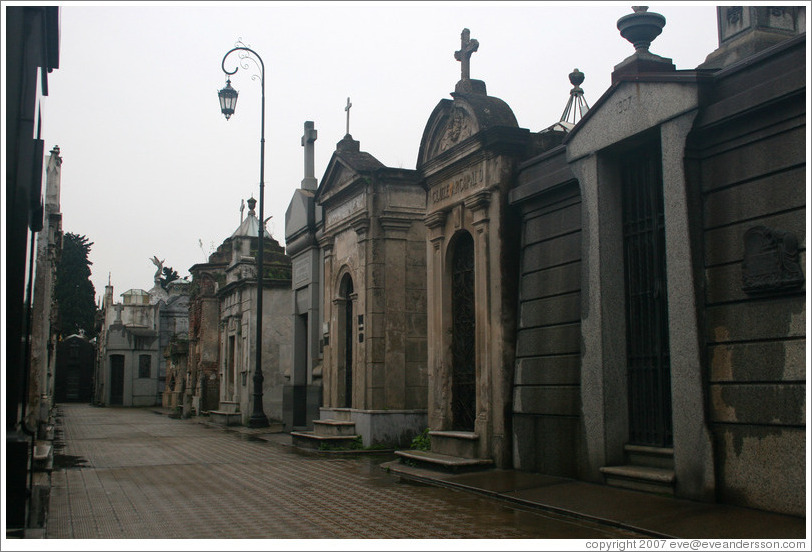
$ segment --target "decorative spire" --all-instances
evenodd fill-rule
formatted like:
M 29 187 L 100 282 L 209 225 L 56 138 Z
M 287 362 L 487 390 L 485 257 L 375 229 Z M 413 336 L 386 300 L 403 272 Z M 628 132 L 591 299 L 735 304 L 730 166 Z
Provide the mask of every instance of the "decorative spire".
M 570 93 L 570 97 L 559 122 L 569 122 L 569 116 L 572 112 L 572 124 L 574 125 L 577 121 L 577 114 L 581 119 L 585 115 L 589 108 L 584 96 L 584 90 L 580 87 L 586 76 L 576 68 L 569 75 L 569 79 L 573 87 Z M 575 105 L 578 109 L 578 113 L 576 113 Z
M 258 201 L 252 197 L 254 196 L 251 196 L 247 201 L 248 206 L 249 210 L 248 217 L 252 216 L 256 217 L 255 208 L 257 202 Z

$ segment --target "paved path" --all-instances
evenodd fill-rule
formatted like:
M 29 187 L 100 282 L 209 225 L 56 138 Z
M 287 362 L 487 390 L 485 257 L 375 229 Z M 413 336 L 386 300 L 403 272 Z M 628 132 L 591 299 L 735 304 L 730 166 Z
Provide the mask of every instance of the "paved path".
M 370 456 L 341 457 L 302 453 L 279 443 L 277 438 L 212 428 L 195 420 L 174 420 L 148 409 L 100 408 L 83 405 L 61 405 L 57 420 L 56 463 L 53 475 L 46 538 L 184 538 L 207 539 L 242 538 L 270 539 L 347 538 L 418 539 L 422 538 L 553 539 L 570 538 L 582 539 L 634 537 L 631 532 L 553 514 L 526 510 L 463 492 L 403 482 L 383 471 L 378 464 L 392 457 Z

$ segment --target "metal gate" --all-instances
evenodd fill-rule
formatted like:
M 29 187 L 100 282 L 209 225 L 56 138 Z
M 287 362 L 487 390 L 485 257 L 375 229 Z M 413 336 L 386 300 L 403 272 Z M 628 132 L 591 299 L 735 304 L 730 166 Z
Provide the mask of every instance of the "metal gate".
M 626 299 L 626 322 L 629 429 L 630 444 L 666 447 L 673 445 L 670 365 L 663 195 L 659 141 L 631 152 L 624 157 L 621 164 L 623 207 L 623 228 Z
M 344 396 L 344 407 L 348 408 L 352 408 L 353 380 L 353 347 L 354 343 L 353 320 L 353 312 L 352 295 L 354 291 L 352 279 L 346 274 L 343 283 L 345 303 L 344 338 L 344 383 L 345 387 Z
M 476 412 L 475 327 L 474 288 L 474 246 L 472 236 L 466 232 L 458 236 L 454 245 L 452 268 L 452 389 L 451 397 L 452 429 L 463 431 L 473 431 Z

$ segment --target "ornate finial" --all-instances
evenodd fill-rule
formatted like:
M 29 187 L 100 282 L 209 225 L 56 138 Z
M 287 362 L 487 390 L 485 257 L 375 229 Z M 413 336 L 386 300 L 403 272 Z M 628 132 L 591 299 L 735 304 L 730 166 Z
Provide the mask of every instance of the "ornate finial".
M 470 31 L 468 28 L 464 28 L 461 34 L 461 49 L 455 52 L 454 56 L 456 60 L 461 62 L 461 80 L 470 80 L 470 58 L 472 54 L 478 50 L 479 44 L 476 39 L 470 39 Z
M 55 145 L 53 149 L 52 148 L 51 153 L 57 155 L 57 157 L 60 153 L 60 149 L 58 145 Z
M 351 104 L 350 99 L 348 96 L 347 101 L 345 108 L 344 108 L 347 113 L 346 120 L 346 135 L 349 136 L 350 134 L 349 129 L 350 109 L 352 106 L 352 102 Z
M 576 124 L 576 112 L 575 107 L 577 104 L 581 119 L 589 109 L 589 107 L 585 99 L 583 90 L 580 86 L 585 79 L 585 75 L 576 68 L 569 75 L 569 79 L 573 87 L 570 93 L 570 97 L 559 122 L 568 122 L 570 113 L 572 113 L 572 124 Z
M 574 88 L 578 88 L 583 82 L 585 78 L 584 73 L 580 72 L 578 68 L 575 68 L 572 73 L 569 74 L 569 78 L 570 82 L 574 87 Z
M 623 37 L 634 45 L 636 52 L 644 53 L 648 53 L 648 49 L 652 41 L 661 34 L 662 30 L 666 23 L 665 17 L 660 14 L 647 11 L 648 6 L 633 6 L 634 13 L 621 17 L 617 23 L 617 27 Z
M 254 196 L 251 196 L 247 201 L 247 202 L 249 209 L 249 216 L 256 216 L 254 210 L 257 202 L 258 201 L 252 197 Z

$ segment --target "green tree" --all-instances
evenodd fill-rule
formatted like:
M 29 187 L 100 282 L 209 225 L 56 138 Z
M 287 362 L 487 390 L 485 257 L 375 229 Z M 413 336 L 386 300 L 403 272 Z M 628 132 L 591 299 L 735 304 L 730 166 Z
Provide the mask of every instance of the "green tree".
M 175 280 L 179 279 L 179 274 L 171 267 L 163 267 L 162 272 L 163 275 L 160 278 L 160 283 L 161 287 L 165 290 L 167 289 L 167 284 Z
M 60 332 L 64 336 L 78 333 L 80 329 L 84 330 L 89 337 L 94 337 L 96 332 L 95 323 L 96 312 L 95 289 L 90 279 L 91 273 L 89 255 L 93 242 L 89 242 L 87 236 L 70 233 L 65 233 L 63 237 L 61 258 L 57 268 L 55 291 L 55 297 L 58 303 L 59 323 Z

